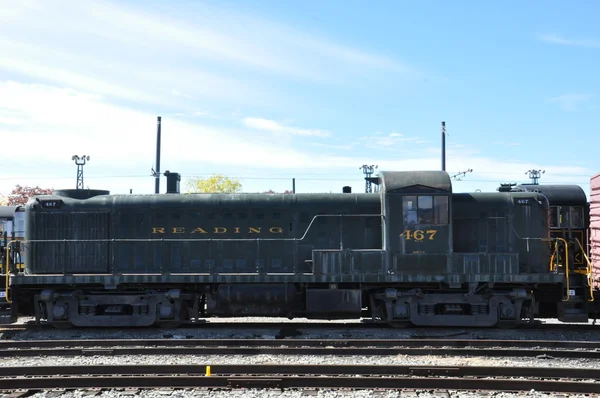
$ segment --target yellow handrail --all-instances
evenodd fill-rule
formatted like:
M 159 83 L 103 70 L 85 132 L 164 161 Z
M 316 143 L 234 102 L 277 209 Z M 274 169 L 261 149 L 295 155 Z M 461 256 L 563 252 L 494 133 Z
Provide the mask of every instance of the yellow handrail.
M 558 266 L 558 258 L 557 254 L 558 250 L 558 243 L 556 240 L 554 243 L 554 251 L 551 257 L 549 267 L 550 265 L 550 271 L 556 271 L 556 270 Z M 556 265 L 552 264 L 556 256 Z
M 12 303 L 12 300 L 10 300 L 9 295 L 9 278 L 10 274 L 9 263 L 11 247 L 12 243 L 19 242 L 19 240 L 12 240 L 8 242 L 6 249 L 6 262 L 4 271 L 5 273 L 5 299 L 7 303 Z
M 594 301 L 593 286 L 593 268 L 590 260 L 586 254 L 584 249 L 579 239 L 575 238 L 575 239 L 579 246 L 583 255 L 586 260 L 587 264 L 587 272 L 586 274 L 590 291 L 590 297 L 587 301 L 592 302 Z
M 570 298 L 569 293 L 570 284 L 569 277 L 569 260 L 568 245 L 566 240 L 562 238 L 556 238 L 558 241 L 562 241 L 565 246 L 565 272 L 567 287 L 566 285 L 567 295 L 566 299 L 561 300 L 564 302 L 568 302 Z

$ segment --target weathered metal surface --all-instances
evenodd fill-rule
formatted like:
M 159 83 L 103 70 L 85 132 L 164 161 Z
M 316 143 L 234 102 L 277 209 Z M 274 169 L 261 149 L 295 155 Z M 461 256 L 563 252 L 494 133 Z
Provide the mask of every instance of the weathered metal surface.
M 27 222 L 26 239 L 35 241 L 27 244 L 27 250 L 25 250 L 25 272 L 31 274 L 49 274 L 104 273 L 109 272 L 109 245 L 107 241 L 110 237 L 110 214 L 106 211 L 74 212 L 56 212 L 31 212 L 27 214 Z M 47 238 L 56 242 L 34 242 L 37 240 L 46 240 Z M 73 242 L 60 240 L 84 240 L 80 242 Z
M 210 195 L 194 194 L 189 195 L 119 195 L 94 197 L 84 201 L 48 196 L 43 199 L 47 201 L 60 200 L 60 206 L 47 207 L 35 202 L 29 202 L 28 229 L 32 254 L 25 260 L 30 262 L 27 272 L 38 274 L 100 272 L 123 273 L 309 273 L 313 249 L 381 249 L 381 224 L 379 199 L 377 195 L 358 194 L 298 195 Z M 90 226 L 84 231 L 72 226 L 72 222 L 80 222 L 95 212 L 110 212 L 110 217 L 102 224 Z M 108 255 L 111 260 L 109 269 L 105 262 Z M 101 242 L 92 242 L 93 239 L 105 239 Z M 83 253 L 89 255 L 90 259 L 82 258 Z
M 418 281 L 425 275 L 446 275 L 448 272 L 448 264 L 451 257 L 447 254 L 424 253 L 422 254 L 394 254 L 392 257 L 392 261 L 388 269 L 388 273 L 397 275 L 401 274 L 410 275 L 413 281 Z
M 207 298 L 207 311 L 208 315 L 233 315 L 246 316 L 259 315 L 286 316 L 302 308 L 302 296 L 294 284 L 244 284 L 240 285 L 219 285 L 215 293 L 210 293 Z
M 548 242 L 542 239 L 549 239 L 547 222 L 548 202 L 544 196 L 534 193 L 514 193 L 500 192 L 492 195 L 488 193 L 462 193 L 453 195 L 453 239 L 454 253 L 464 253 L 458 264 L 453 264 L 454 270 L 459 271 L 462 267 L 466 273 L 469 268 L 493 269 L 498 273 L 502 269 L 513 274 L 521 273 L 548 273 L 551 254 L 548 249 Z M 497 256 L 479 256 L 487 253 Z M 475 255 L 480 259 L 475 261 Z
M 331 276 L 340 275 L 380 275 L 386 273 L 383 267 L 385 251 L 379 250 L 358 250 L 354 251 L 326 250 L 316 250 L 312 252 L 312 267 L 311 272 L 317 275 Z
M 448 173 L 444 171 L 383 171 L 379 173 L 379 177 L 382 187 L 380 191 L 382 195 L 393 193 L 452 193 L 452 184 Z
M 306 294 L 306 311 L 310 314 L 316 314 L 321 316 L 326 315 L 333 317 L 340 316 L 347 316 L 360 317 L 362 306 L 362 291 L 359 289 L 307 289 Z
M 589 221 L 589 209 L 587 196 L 582 188 L 577 185 L 544 185 L 525 184 L 515 187 L 517 189 L 540 192 L 549 200 L 549 218 L 550 234 L 552 238 L 561 238 L 573 243 L 569 249 L 570 262 L 575 268 L 584 271 L 587 267 L 587 262 L 585 258 L 584 252 L 587 254 L 590 228 Z M 564 246 L 560 245 L 559 250 L 558 257 L 562 259 L 565 258 Z M 581 246 L 574 241 L 578 240 Z
M 106 190 L 86 189 L 62 189 L 60 190 L 54 190 L 52 194 L 56 196 L 67 197 L 77 199 L 87 199 L 96 196 L 105 195 L 109 195 L 110 191 Z
M 593 272 L 594 288 L 600 288 L 600 173 L 591 178 L 590 185 L 590 252 L 591 261 L 593 265 Z
M 519 253 L 454 253 L 453 257 L 451 273 L 460 274 L 493 274 L 514 275 L 519 274 Z
M 448 270 L 452 241 L 450 234 L 451 194 L 451 182 L 446 172 L 428 172 L 422 173 L 399 172 L 389 173 L 382 173 L 383 188 L 381 198 L 384 217 L 384 248 L 386 252 L 385 268 L 388 272 L 398 274 L 402 273 L 417 276 L 423 274 L 444 274 Z
M 445 274 L 433 275 L 417 274 L 401 274 L 391 275 L 383 274 L 339 275 L 293 274 L 238 274 L 234 275 L 220 274 L 139 274 L 117 275 L 106 274 L 84 275 L 14 275 L 10 277 L 11 284 L 20 286 L 33 285 L 60 285 L 64 284 L 109 286 L 113 287 L 123 284 L 191 284 L 196 283 L 203 284 L 226 283 L 404 283 L 411 284 L 418 283 L 441 282 L 453 284 L 472 282 L 521 283 L 564 283 L 564 275 L 552 273 L 536 274 Z
M 557 185 L 535 184 L 520 184 L 515 188 L 530 192 L 538 192 L 544 194 L 550 203 L 559 203 L 565 205 L 579 205 L 587 202 L 587 197 L 584 190 L 578 185 Z

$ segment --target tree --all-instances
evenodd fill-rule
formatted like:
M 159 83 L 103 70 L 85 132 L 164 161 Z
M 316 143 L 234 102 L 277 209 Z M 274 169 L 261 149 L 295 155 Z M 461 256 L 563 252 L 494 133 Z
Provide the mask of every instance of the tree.
M 217 174 L 205 179 L 199 178 L 191 178 L 186 181 L 186 193 L 241 193 L 242 185 L 237 179 L 224 176 L 220 174 Z
M 269 189 L 269 190 L 262 193 L 267 194 L 278 194 L 278 192 L 276 192 L 271 189 Z M 286 190 L 282 193 L 285 194 L 291 194 L 294 193 L 290 190 Z
M 33 187 L 16 185 L 12 192 L 8 196 L 7 206 L 25 205 L 29 199 L 34 196 L 41 195 L 48 195 L 53 193 L 53 189 L 41 188 L 38 186 Z

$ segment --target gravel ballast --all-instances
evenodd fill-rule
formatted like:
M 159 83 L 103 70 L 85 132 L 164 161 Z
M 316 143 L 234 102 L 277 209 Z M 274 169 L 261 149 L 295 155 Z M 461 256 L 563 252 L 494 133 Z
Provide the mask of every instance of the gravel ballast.
M 327 329 L 295 328 L 292 322 L 286 320 L 280 324 L 281 329 L 250 329 L 228 328 L 227 322 L 270 322 L 264 318 L 245 318 L 222 321 L 222 327 L 164 330 L 159 329 L 121 330 L 117 329 L 97 330 L 50 330 L 4 331 L 0 338 L 5 340 L 88 339 L 283 339 L 407 339 L 420 338 L 481 339 L 598 341 L 598 333 L 591 331 L 497 330 L 439 329 L 373 329 L 369 328 L 344 330 L 342 325 L 331 322 Z M 328 356 L 258 355 L 254 356 L 228 355 L 205 356 L 179 355 L 125 356 L 41 357 L 5 358 L 0 366 L 41 366 L 159 364 L 187 364 L 208 365 L 231 364 L 358 364 L 427 366 L 477 366 L 599 368 L 600 361 L 585 359 L 461 357 L 439 355 L 431 356 Z M 549 394 L 532 391 L 525 393 L 444 391 L 411 392 L 362 390 L 357 391 L 339 390 L 311 390 L 302 391 L 288 390 L 284 391 L 264 389 L 234 390 L 212 390 L 179 389 L 173 390 L 141 390 L 129 393 L 117 390 L 104 391 L 94 396 L 100 398 L 131 396 L 136 397 L 213 397 L 217 398 L 258 397 L 330 398 L 337 397 L 465 397 L 554 397 L 558 396 L 572 398 L 586 396 L 575 394 Z M 38 392 L 34 397 L 85 397 L 89 392 L 77 390 L 58 394 L 54 392 Z M 297 322 L 309 322 L 303 318 Z M 282 320 L 272 319 L 274 323 Z

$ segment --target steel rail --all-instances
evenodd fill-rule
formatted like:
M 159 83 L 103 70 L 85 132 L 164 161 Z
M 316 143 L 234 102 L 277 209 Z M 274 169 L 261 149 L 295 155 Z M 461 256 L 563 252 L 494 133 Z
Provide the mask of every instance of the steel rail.
M 600 349 L 600 341 L 525 340 L 483 339 L 453 339 L 449 338 L 433 339 L 310 339 L 179 339 L 166 338 L 162 339 L 141 339 L 124 339 L 44 340 L 0 340 L 0 350 L 7 350 L 25 348 L 58 348 L 109 347 L 113 348 L 126 347 L 146 347 L 150 348 L 169 347 L 279 347 L 326 347 L 352 347 L 356 348 L 369 347 L 373 348 L 432 347 L 457 348 L 497 348 L 501 347 L 514 348 L 530 348 L 585 349 Z
M 600 371 L 595 369 L 500 367 L 459 367 L 374 365 L 212 365 L 208 374 L 206 365 L 114 365 L 31 367 L 0 367 L 0 390 L 26 389 L 75 388 L 203 388 L 211 387 L 232 388 L 289 388 L 309 387 L 346 388 L 429 389 L 526 391 L 533 389 L 547 392 L 600 393 L 600 383 L 580 380 L 600 380 Z M 535 379 L 530 380 L 510 379 L 515 377 Z
M 345 323 L 309 322 L 291 322 L 284 320 L 280 322 L 221 322 L 212 320 L 207 322 L 185 322 L 175 328 L 165 330 L 183 329 L 212 329 L 216 328 L 235 329 L 339 329 L 396 329 L 393 325 L 365 320 L 358 322 L 351 320 Z M 444 331 L 492 331 L 519 330 L 550 330 L 576 332 L 583 331 L 600 331 L 600 325 L 586 324 L 551 323 L 536 323 L 532 324 L 526 323 L 510 328 L 454 327 L 414 327 L 403 325 L 399 330 L 411 331 L 416 330 L 425 330 L 429 332 Z M 0 324 L 0 330 L 60 330 L 45 322 L 38 324 L 32 322 L 20 324 Z M 118 329 L 123 331 L 122 327 L 75 327 L 66 330 L 91 331 Z M 125 328 L 125 330 L 137 331 L 142 330 L 157 330 L 162 329 L 154 326 L 149 327 Z
M 0 351 L 0 358 L 68 356 L 90 356 L 157 355 L 237 355 L 290 355 L 299 356 L 303 355 L 324 356 L 378 356 L 411 355 L 480 357 L 526 357 L 588 359 L 600 359 L 600 351 L 586 350 L 532 349 L 522 348 L 455 348 L 375 347 L 288 347 L 283 345 L 278 347 L 244 347 L 239 345 L 231 347 L 200 347 L 196 346 L 184 347 L 105 347 L 73 348 L 23 348 Z

